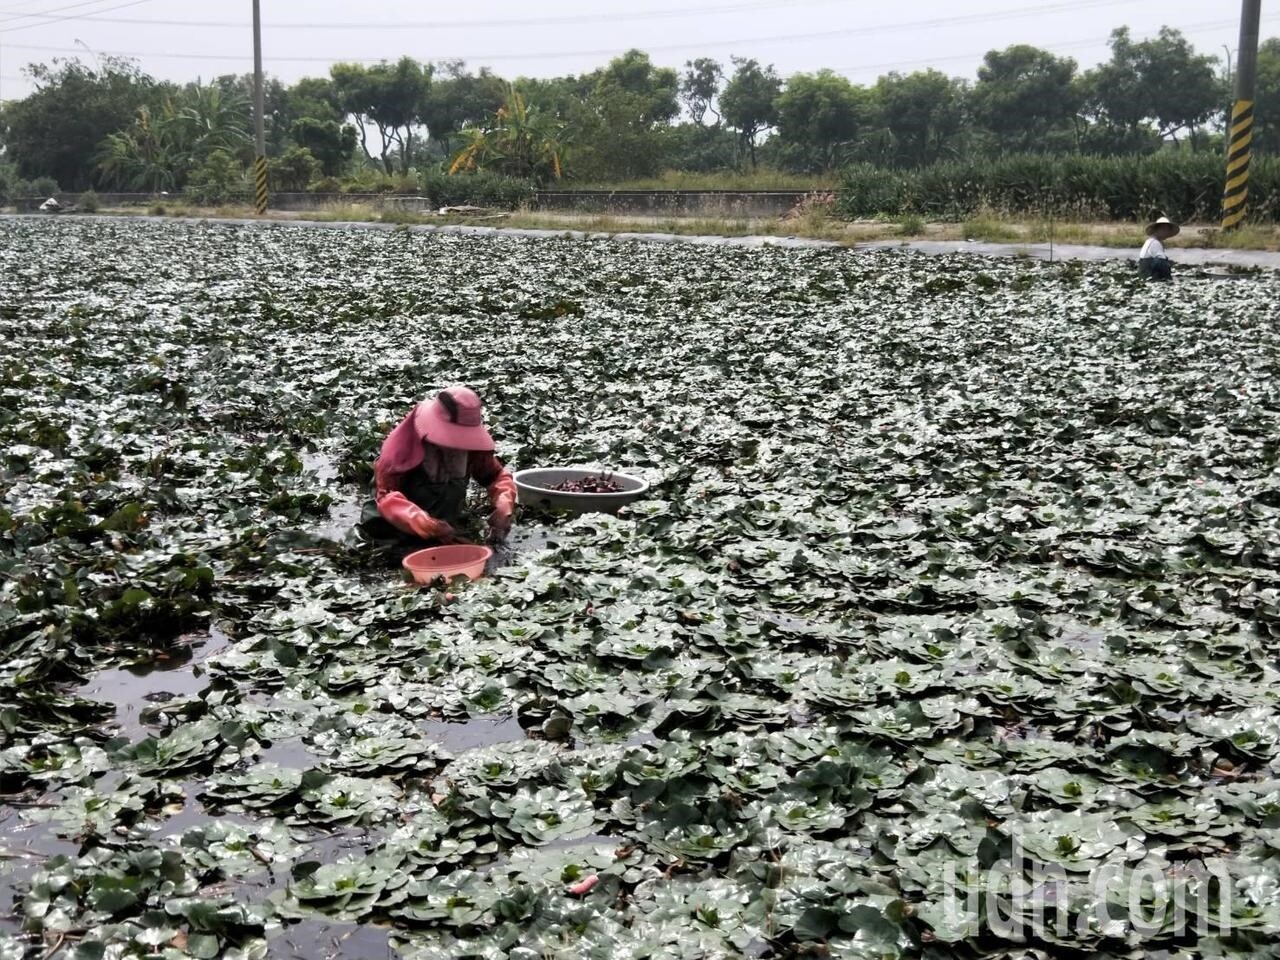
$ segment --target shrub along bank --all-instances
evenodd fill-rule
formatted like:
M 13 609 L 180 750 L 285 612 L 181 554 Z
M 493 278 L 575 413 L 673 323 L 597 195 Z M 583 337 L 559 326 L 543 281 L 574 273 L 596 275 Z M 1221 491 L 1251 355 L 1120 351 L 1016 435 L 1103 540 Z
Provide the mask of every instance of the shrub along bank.
M 914 170 L 894 170 L 865 165 L 853 166 L 844 172 L 837 208 L 842 216 L 853 219 L 877 216 L 918 216 L 934 220 L 960 220 L 982 212 L 1019 216 L 1051 216 L 1079 220 L 1143 220 L 1159 212 L 1182 222 L 1216 220 L 1219 214 L 1224 183 L 1224 160 L 1216 155 L 1166 152 L 1146 157 L 1044 156 L 1028 155 L 992 160 L 969 160 L 944 162 Z M 1280 220 L 1280 161 L 1274 158 L 1255 158 L 1250 183 L 1253 218 L 1269 222 Z

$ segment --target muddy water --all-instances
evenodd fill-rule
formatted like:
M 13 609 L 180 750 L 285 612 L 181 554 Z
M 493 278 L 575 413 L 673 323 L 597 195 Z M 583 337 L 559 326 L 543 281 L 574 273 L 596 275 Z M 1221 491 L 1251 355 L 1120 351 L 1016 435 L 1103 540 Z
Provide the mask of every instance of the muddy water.
M 495 547 L 494 555 L 486 565 L 486 572 L 490 573 L 515 564 L 521 556 L 533 554 L 543 549 L 556 546 L 554 529 L 535 524 L 514 526 L 506 542 Z
M 270 939 L 270 957 L 292 960 L 381 960 L 397 956 L 389 945 L 388 930 L 374 926 L 341 923 L 316 919 L 303 921 L 286 927 Z
M 17 937 L 21 928 L 19 909 L 19 896 L 27 890 L 34 875 L 49 859 L 59 855 L 76 856 L 81 848 L 78 843 L 58 838 L 56 825 L 48 823 L 31 823 L 24 820 L 16 808 L 0 806 L 0 931 Z
M 262 751 L 255 761 L 255 765 L 262 764 L 274 764 L 281 767 L 305 771 L 321 765 L 325 760 L 310 751 L 300 738 L 275 741 Z
M 423 721 L 417 725 L 427 737 L 436 742 L 455 755 L 477 748 L 527 739 L 526 733 L 514 717 L 481 717 L 462 722 Z
M 315 474 L 317 481 L 326 486 L 330 486 L 338 475 L 337 458 L 331 454 L 321 451 L 302 453 L 299 458 L 302 463 L 304 471 Z
M 335 498 L 327 517 L 312 528 L 311 533 L 319 539 L 342 542 L 350 534 L 360 518 L 365 494 L 355 486 L 338 482 L 339 469 L 336 456 L 328 452 L 318 451 L 300 455 L 304 471 L 314 474 L 316 481 Z
M 228 646 L 230 640 L 214 625 L 206 634 L 192 634 L 181 638 L 173 647 L 157 652 L 154 658 L 118 668 L 100 671 L 75 690 L 77 696 L 114 705 L 115 717 L 108 725 L 118 730 L 119 734 L 136 740 L 151 733 L 141 715 L 143 711 L 169 701 L 196 697 L 209 685 L 209 679 L 204 665 L 208 658 Z

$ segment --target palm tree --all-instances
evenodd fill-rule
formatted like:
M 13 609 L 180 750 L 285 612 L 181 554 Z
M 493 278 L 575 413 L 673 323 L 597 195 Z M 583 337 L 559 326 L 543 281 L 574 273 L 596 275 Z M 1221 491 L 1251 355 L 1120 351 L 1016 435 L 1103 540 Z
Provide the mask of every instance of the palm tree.
M 134 123 L 130 129 L 111 134 L 105 139 L 98 155 L 98 166 L 108 184 L 117 187 L 155 192 L 175 189 L 189 162 L 189 157 L 183 156 L 173 130 L 173 117 L 164 111 L 154 117 L 149 107 L 140 108 Z
M 187 86 L 182 92 L 176 108 L 176 115 L 183 128 L 183 136 L 187 146 L 195 156 L 205 157 L 216 149 L 232 153 L 250 140 L 248 125 L 250 107 L 248 99 L 238 91 L 196 82 Z
M 553 116 L 528 106 L 523 97 L 514 87 L 510 87 L 504 102 L 486 126 L 462 131 L 467 142 L 455 157 L 449 170 L 450 174 L 483 170 L 491 170 L 510 176 L 539 180 L 559 179 L 563 176 L 564 146 L 562 140 L 563 124 Z
M 131 128 L 110 135 L 104 140 L 98 155 L 99 170 L 108 184 L 122 188 L 153 191 L 173 190 L 183 187 L 192 173 L 216 153 L 233 154 L 250 139 L 247 128 L 248 101 L 242 94 L 196 83 L 187 86 L 174 97 L 166 98 L 156 111 L 142 106 Z

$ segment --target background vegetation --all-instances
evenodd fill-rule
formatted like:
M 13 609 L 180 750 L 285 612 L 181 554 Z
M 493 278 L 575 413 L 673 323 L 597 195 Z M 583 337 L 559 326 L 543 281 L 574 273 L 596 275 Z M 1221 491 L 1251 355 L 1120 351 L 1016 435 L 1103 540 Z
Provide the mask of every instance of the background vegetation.
M 689 60 L 681 71 L 658 66 L 636 49 L 587 74 L 547 79 L 508 79 L 458 63 L 422 63 L 410 57 L 374 65 L 335 63 L 327 76 L 267 85 L 267 125 L 273 190 L 424 193 L 448 203 L 518 203 L 537 186 L 626 184 L 820 189 L 844 183 L 840 209 L 847 215 L 965 216 L 978 209 L 1021 210 L 1055 207 L 1108 217 L 1144 217 L 1151 207 L 1184 217 L 1211 215 L 1216 208 L 1224 116 L 1231 96 L 1220 59 L 1197 51 L 1180 32 L 1167 28 L 1141 41 L 1123 27 L 1112 32 L 1110 60 L 1082 73 L 1075 61 L 1026 44 L 990 51 L 972 82 L 933 70 L 887 74 L 871 85 L 856 85 L 828 69 L 781 78 L 772 66 L 747 58 Z M 44 195 L 56 188 L 185 193 L 194 201 L 216 203 L 243 193 L 252 156 L 249 76 L 223 76 L 207 84 L 172 84 L 149 76 L 128 60 L 107 58 L 90 66 L 74 59 L 27 67 L 36 91 L 0 109 L 0 198 Z M 1269 39 L 1261 49 L 1258 146 L 1265 154 L 1280 151 L 1280 38 Z M 1254 192 L 1272 214 L 1273 167 L 1263 164 Z

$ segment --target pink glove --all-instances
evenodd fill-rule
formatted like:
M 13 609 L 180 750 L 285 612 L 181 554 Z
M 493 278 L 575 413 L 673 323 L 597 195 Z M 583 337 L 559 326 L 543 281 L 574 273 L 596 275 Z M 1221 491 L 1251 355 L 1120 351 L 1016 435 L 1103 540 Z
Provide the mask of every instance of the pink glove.
M 517 488 L 510 472 L 493 457 L 493 465 L 498 471 L 497 475 L 487 488 L 488 495 L 494 508 L 490 518 L 490 539 L 497 541 L 505 540 L 510 531 L 517 497 Z
M 388 494 L 378 501 L 378 508 L 381 515 L 396 528 L 425 540 L 452 542 L 458 538 L 456 532 L 447 522 L 433 518 L 401 493 L 397 491 Z

